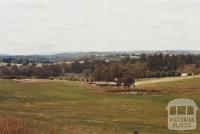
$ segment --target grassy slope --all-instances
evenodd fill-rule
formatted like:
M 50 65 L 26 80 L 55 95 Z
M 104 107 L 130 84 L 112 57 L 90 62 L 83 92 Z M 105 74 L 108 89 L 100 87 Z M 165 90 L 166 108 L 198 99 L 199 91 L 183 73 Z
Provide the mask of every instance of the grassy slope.
M 79 131 L 78 133 L 84 134 L 85 133 L 91 134 L 96 133 L 101 133 L 114 134 L 118 133 L 129 134 L 135 127 L 139 130 L 141 134 L 184 134 L 188 132 L 167 131 L 167 113 L 165 108 L 169 100 L 178 97 L 186 97 L 194 99 L 200 107 L 200 92 L 177 93 L 153 96 L 138 96 L 114 94 L 99 93 L 91 89 L 87 89 L 80 86 L 80 83 L 76 82 L 60 82 L 38 83 L 27 85 L 14 83 L 14 81 L 4 80 L 0 80 L 0 116 L 12 116 L 19 118 L 23 118 L 33 123 L 34 126 L 40 128 L 52 128 L 56 130 L 56 134 L 69 133 L 67 128 L 72 127 Z M 192 86 L 193 89 L 200 90 L 200 81 L 199 77 L 194 79 L 186 80 L 174 82 L 154 84 L 152 85 L 146 85 L 141 88 L 158 88 L 163 90 L 178 86 L 180 90 L 182 86 Z M 197 131 L 187 133 L 193 134 L 197 134 L 200 130 L 199 126 Z M 200 111 L 198 114 L 198 118 L 200 121 Z M 198 126 L 200 125 L 199 121 Z

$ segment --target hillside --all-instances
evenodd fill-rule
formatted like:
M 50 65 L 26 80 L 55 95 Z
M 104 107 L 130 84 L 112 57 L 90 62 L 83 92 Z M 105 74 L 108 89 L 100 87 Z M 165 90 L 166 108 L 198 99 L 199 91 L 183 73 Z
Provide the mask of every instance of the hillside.
M 80 82 L 56 81 L 48 81 L 29 84 L 17 83 L 11 80 L 0 80 L 0 117 L 10 117 L 18 119 L 23 119 L 34 127 L 48 129 L 53 129 L 52 132 L 57 132 L 51 134 L 65 134 L 69 132 L 73 134 L 92 134 L 90 133 L 100 134 L 104 133 L 109 134 L 132 134 L 134 129 L 138 129 L 141 134 L 183 134 L 184 132 L 169 131 L 167 128 L 167 112 L 165 108 L 168 102 L 174 98 L 185 97 L 193 99 L 200 105 L 200 97 L 199 99 L 200 91 L 199 78 L 192 79 L 187 79 L 179 81 L 174 81 L 166 83 L 159 83 L 140 85 L 143 88 L 152 88 L 152 87 L 163 90 L 168 89 L 180 90 L 187 85 L 187 88 L 193 88 L 197 92 L 190 91 L 179 93 L 171 93 L 156 95 L 131 95 L 107 93 L 101 93 L 91 88 L 82 87 Z M 196 131 L 193 131 L 189 134 L 197 134 L 200 130 L 200 126 Z M 198 117 L 200 120 L 200 114 L 198 111 Z M 198 121 L 198 126 L 200 125 Z
M 116 51 L 94 52 L 73 52 L 63 53 L 44 55 L 14 55 L 0 54 L 0 61 L 5 58 L 12 58 L 18 60 L 27 60 L 27 59 L 31 61 L 38 62 L 57 62 L 65 60 L 84 59 L 82 58 L 95 59 L 101 59 L 106 57 L 107 56 L 124 55 L 124 54 L 137 55 L 145 54 L 150 55 L 155 53 L 159 53 L 173 55 L 178 55 L 182 54 L 186 55 L 189 54 L 196 55 L 200 54 L 200 51 L 186 51 L 182 50 L 178 51 L 173 50 L 159 51 L 148 51 L 143 50 L 145 51 Z

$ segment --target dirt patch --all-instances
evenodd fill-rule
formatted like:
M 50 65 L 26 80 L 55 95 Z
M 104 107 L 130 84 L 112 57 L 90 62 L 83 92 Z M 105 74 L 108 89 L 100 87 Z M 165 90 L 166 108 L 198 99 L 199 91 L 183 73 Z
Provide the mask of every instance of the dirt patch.
M 42 80 L 38 79 L 14 79 L 15 83 L 24 84 L 28 84 L 39 83 L 48 82 L 49 80 L 40 79 Z
M 24 84 L 28 84 L 41 83 L 51 82 L 55 82 L 66 81 L 64 80 L 58 80 L 54 79 L 56 80 L 42 79 L 14 79 L 15 83 Z
M 125 89 L 121 87 L 106 87 L 106 86 L 104 87 L 95 85 L 93 84 L 83 83 L 82 82 L 81 87 L 84 87 L 96 90 L 97 92 L 106 93 L 110 93 L 125 94 L 132 94 L 136 95 L 141 94 L 159 94 L 162 93 L 158 90 L 152 89 L 143 89 L 135 88 L 129 89 Z
M 148 89 L 141 89 L 137 88 L 127 89 L 119 88 L 115 87 L 117 88 L 108 88 L 104 89 L 103 88 L 104 92 L 116 93 L 127 94 L 142 95 L 146 94 L 146 95 L 150 94 L 148 95 L 153 94 L 158 94 L 162 93 L 158 90 L 150 89 L 146 90 Z

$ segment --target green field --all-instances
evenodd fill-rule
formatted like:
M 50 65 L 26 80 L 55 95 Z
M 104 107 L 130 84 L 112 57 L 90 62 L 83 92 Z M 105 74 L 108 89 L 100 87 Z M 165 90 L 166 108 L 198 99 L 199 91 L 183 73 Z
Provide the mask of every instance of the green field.
M 24 84 L 16 83 L 11 80 L 0 80 L 0 115 L 2 118 L 7 117 L 13 117 L 17 119 L 23 119 L 34 127 L 40 129 L 51 129 L 58 134 L 132 134 L 134 129 L 138 129 L 141 134 L 199 134 L 200 130 L 200 112 L 198 112 L 198 129 L 194 131 L 169 131 L 167 128 L 167 116 L 166 105 L 172 99 L 181 97 L 193 99 L 197 104 L 199 108 L 200 104 L 200 78 L 193 78 L 195 79 L 184 80 L 173 82 L 144 85 L 138 86 L 141 88 L 151 88 L 162 90 L 169 90 L 166 93 L 153 95 L 132 95 L 96 92 L 96 90 L 87 88 L 82 86 L 81 82 L 54 81 L 43 83 Z M 184 89 L 182 93 L 181 89 Z

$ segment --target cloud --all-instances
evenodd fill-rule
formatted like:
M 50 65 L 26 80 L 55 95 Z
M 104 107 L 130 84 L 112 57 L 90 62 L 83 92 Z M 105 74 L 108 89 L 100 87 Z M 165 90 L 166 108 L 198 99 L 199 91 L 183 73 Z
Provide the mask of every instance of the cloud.
M 22 3 L 18 5 L 20 7 L 25 9 L 34 10 L 34 9 L 38 10 L 39 9 L 40 10 L 44 10 L 48 8 L 46 6 L 38 5 L 34 4 L 36 5 L 32 4 L 22 4 Z
M 199 38 L 200 32 L 200 18 L 199 14 L 200 10 L 200 0 L 133 0 L 72 0 L 5 0 L 0 0 L 0 53 L 16 53 L 20 54 L 29 53 L 33 54 L 41 53 L 65 51 L 88 51 L 119 50 L 162 49 L 200 49 L 200 42 Z
M 18 8 L 32 10 L 36 10 L 34 9 L 39 10 L 43 10 L 47 9 L 47 5 L 46 7 L 44 3 L 40 3 L 36 1 L 38 0 L 35 1 L 29 0 L 22 1 L 24 0 L 20 1 L 22 0 L 17 0 L 15 1 L 9 2 L 9 1 L 3 5 L 5 6 L 3 7 Z

